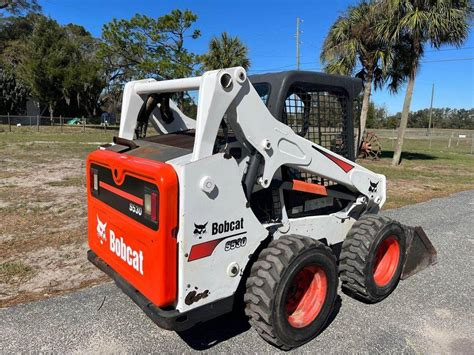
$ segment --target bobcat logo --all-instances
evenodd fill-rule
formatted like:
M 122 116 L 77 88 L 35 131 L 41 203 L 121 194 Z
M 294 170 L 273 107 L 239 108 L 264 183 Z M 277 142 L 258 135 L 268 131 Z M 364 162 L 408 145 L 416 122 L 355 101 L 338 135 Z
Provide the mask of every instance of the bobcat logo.
M 200 239 L 202 239 L 203 234 L 207 233 L 206 232 L 206 227 L 208 223 L 207 221 L 205 224 L 199 225 L 195 223 L 194 224 L 195 228 L 193 233 L 195 237 L 197 237 Z
M 377 192 L 377 188 L 380 181 L 375 183 L 373 183 L 373 182 L 369 180 L 370 184 L 370 186 L 368 190 L 370 192 L 376 193 Z
M 100 238 L 100 243 L 103 244 L 107 241 L 106 232 L 106 230 L 107 222 L 103 223 L 99 218 L 97 214 L 97 229 L 96 229 L 98 237 Z

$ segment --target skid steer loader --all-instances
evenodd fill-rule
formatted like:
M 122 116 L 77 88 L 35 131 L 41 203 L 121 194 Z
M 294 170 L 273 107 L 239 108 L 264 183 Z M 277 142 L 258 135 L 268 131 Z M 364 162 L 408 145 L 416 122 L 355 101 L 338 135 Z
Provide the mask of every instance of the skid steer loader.
M 89 260 L 108 275 L 159 327 L 179 331 L 231 311 L 242 293 L 245 311 L 252 325 L 265 340 L 282 349 L 294 348 L 312 339 L 323 329 L 333 309 L 340 279 L 344 291 L 365 302 L 380 302 L 395 289 L 400 278 L 406 278 L 436 261 L 436 252 L 421 228 L 408 227 L 377 214 L 386 200 L 386 178 L 354 163 L 353 105 L 363 85 L 358 79 L 311 72 L 294 71 L 248 77 L 244 68 L 238 67 L 206 72 L 200 77 L 163 81 L 149 79 L 130 82 L 125 85 L 119 135 L 87 157 Z M 198 100 L 196 118 L 189 117 L 192 106 L 188 97 Z M 149 126 L 159 134 L 147 134 Z

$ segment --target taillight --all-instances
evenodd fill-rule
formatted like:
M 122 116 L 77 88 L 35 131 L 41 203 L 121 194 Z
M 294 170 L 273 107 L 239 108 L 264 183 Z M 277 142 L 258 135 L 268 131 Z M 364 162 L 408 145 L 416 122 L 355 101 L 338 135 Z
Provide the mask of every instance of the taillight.
M 95 195 L 98 194 L 99 187 L 99 183 L 98 170 L 96 169 L 91 168 L 90 171 L 90 185 L 91 193 Z
M 157 222 L 158 220 L 158 210 L 157 206 L 158 202 L 157 194 L 156 192 L 152 192 L 151 195 L 151 217 L 152 221 Z
M 144 200 L 144 210 L 145 216 L 155 222 L 158 222 L 159 200 L 157 191 L 153 191 L 148 189 L 145 189 Z

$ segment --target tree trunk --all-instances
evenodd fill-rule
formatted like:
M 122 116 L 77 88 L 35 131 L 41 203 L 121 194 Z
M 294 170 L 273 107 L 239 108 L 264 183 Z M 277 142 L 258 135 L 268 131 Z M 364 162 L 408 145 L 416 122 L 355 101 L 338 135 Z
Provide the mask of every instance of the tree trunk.
M 373 79 L 371 75 L 369 75 L 364 85 L 364 90 L 363 99 L 360 117 L 359 124 L 359 131 L 356 136 L 356 141 L 355 154 L 356 158 L 358 155 L 362 140 L 363 140 L 366 124 L 369 106 L 370 98 L 372 87 L 372 81 Z
M 52 105 L 50 103 L 49 107 L 50 117 L 50 122 L 52 126 L 53 124 L 53 114 L 54 110 Z
M 401 156 L 404 137 L 407 126 L 413 92 L 414 85 L 415 81 L 416 71 L 416 66 L 412 72 L 409 78 L 406 93 L 405 95 L 403 109 L 401 117 L 400 125 L 398 131 L 397 142 L 394 153 L 392 162 L 392 166 L 396 166 L 400 164 L 400 160 Z

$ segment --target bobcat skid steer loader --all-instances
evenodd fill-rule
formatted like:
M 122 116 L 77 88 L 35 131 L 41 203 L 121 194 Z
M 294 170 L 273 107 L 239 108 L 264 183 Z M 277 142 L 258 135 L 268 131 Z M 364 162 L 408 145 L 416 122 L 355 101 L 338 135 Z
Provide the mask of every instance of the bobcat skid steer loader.
M 87 160 L 89 260 L 108 275 L 159 327 L 179 331 L 231 311 L 242 293 L 246 312 L 252 325 L 265 340 L 282 349 L 294 348 L 314 338 L 325 325 L 333 308 L 340 278 L 343 290 L 364 302 L 380 302 L 395 289 L 400 278 L 406 278 L 436 261 L 436 252 L 421 228 L 408 227 L 377 214 L 386 200 L 386 178 L 354 163 L 353 103 L 363 86 L 358 79 L 308 72 L 294 71 L 248 77 L 244 68 L 237 67 L 207 72 L 201 76 L 167 81 L 143 80 L 130 82 L 125 86 L 119 135 L 89 155 Z M 159 134 L 147 135 L 149 125 Z M 193 111 L 197 111 L 195 119 L 184 113 Z M 196 107 L 188 97 L 198 101 Z

